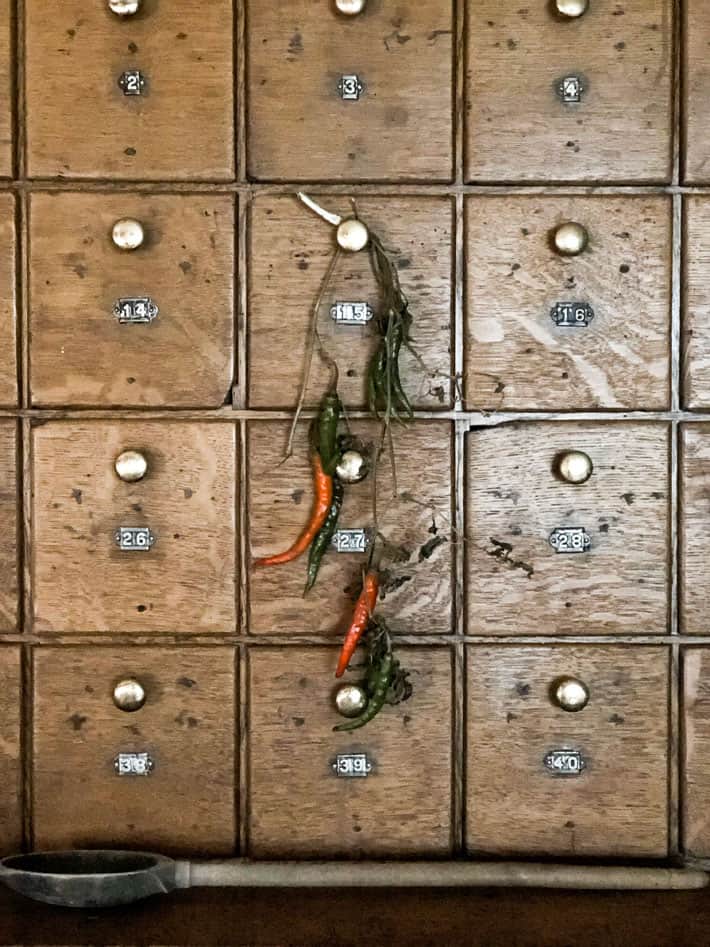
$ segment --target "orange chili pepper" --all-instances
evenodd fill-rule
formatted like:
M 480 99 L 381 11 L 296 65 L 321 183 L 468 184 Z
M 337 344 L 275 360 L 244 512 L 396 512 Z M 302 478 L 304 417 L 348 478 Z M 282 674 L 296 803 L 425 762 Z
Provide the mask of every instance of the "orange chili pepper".
M 376 605 L 379 587 L 378 575 L 374 572 L 368 572 L 364 578 L 363 587 L 355 606 L 350 626 L 345 637 L 339 658 L 335 677 L 339 678 L 343 675 L 350 661 L 374 611 Z
M 311 517 L 305 529 L 293 545 L 282 553 L 257 559 L 253 562 L 255 566 L 267 566 L 283 564 L 294 560 L 302 555 L 307 549 L 323 525 L 332 505 L 333 485 L 333 478 L 324 472 L 321 459 L 318 453 L 314 451 L 313 458 L 315 496 Z

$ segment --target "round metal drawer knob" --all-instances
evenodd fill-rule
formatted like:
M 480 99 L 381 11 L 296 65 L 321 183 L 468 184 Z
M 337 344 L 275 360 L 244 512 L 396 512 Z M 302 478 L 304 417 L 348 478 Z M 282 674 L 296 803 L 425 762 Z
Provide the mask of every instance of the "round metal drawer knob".
M 133 712 L 138 710 L 144 705 L 146 698 L 145 688 L 136 679 L 125 679 L 116 684 L 113 691 L 113 700 L 116 707 L 125 712 Z
M 347 450 L 342 455 L 336 470 L 337 475 L 342 482 L 351 484 L 358 483 L 364 479 L 368 471 L 366 463 L 361 453 L 354 450 Z
M 120 479 L 125 482 L 135 482 L 139 481 L 146 475 L 148 468 L 148 463 L 146 457 L 139 451 L 128 450 L 121 453 L 115 460 L 115 470 Z
M 556 9 L 560 15 L 570 18 L 576 18 L 581 16 L 587 11 L 589 4 L 589 0 L 556 0 Z
M 560 255 L 571 256 L 578 255 L 584 251 L 588 243 L 588 232 L 581 224 L 574 222 L 565 222 L 556 228 L 554 235 L 554 244 L 557 251 Z
M 143 244 L 145 235 L 143 227 L 139 221 L 128 218 L 124 218 L 117 221 L 114 225 L 112 231 L 112 237 L 114 245 L 122 250 L 134 250 L 138 248 Z
M 338 226 L 337 231 L 337 241 L 340 247 L 345 250 L 351 252 L 357 252 L 363 249 L 369 243 L 369 233 L 367 228 L 359 219 L 351 218 L 341 222 Z
M 335 4 L 338 12 L 350 16 L 360 14 L 364 9 L 366 4 L 366 0 L 336 0 Z
M 593 465 L 589 456 L 585 453 L 581 451 L 569 451 L 560 455 L 557 462 L 557 467 L 560 477 L 569 484 L 583 484 L 589 479 L 593 471 Z
M 140 5 L 140 0 L 108 0 L 108 4 L 110 11 L 120 16 L 124 16 L 133 15 L 138 12 Z
M 353 718 L 358 716 L 363 712 L 367 705 L 368 701 L 368 696 L 364 689 L 358 685 L 350 684 L 346 684 L 339 687 L 335 695 L 335 705 L 338 712 L 341 716 L 348 718 Z
M 554 684 L 552 690 L 553 701 L 562 709 L 569 712 L 577 712 L 583 709 L 587 705 L 590 696 L 588 687 L 580 680 L 572 677 L 564 677 L 557 680 Z

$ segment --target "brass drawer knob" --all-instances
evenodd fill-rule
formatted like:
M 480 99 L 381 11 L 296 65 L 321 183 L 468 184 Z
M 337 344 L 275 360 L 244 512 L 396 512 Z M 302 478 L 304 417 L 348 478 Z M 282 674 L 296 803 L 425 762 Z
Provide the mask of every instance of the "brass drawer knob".
M 366 4 L 366 0 L 335 0 L 335 3 L 337 11 L 345 15 L 351 16 L 361 13 L 364 9 Z
M 573 450 L 562 453 L 557 459 L 557 470 L 561 479 L 570 484 L 583 484 L 589 479 L 593 471 L 593 465 L 589 456 L 585 452 Z
M 565 222 L 557 227 L 554 232 L 554 244 L 558 253 L 565 256 L 572 256 L 577 255 L 583 252 L 587 246 L 588 242 L 588 232 L 581 224 L 574 222 Z
M 126 712 L 134 712 L 140 709 L 145 703 L 146 696 L 144 687 L 136 679 L 125 679 L 120 681 L 114 686 L 113 693 L 113 700 L 116 707 L 120 710 Z
M 122 250 L 134 250 L 140 247 L 144 241 L 144 229 L 140 222 L 134 219 L 128 218 L 122 218 L 113 225 L 112 234 L 112 239 L 115 246 Z
M 136 14 L 140 7 L 141 0 L 108 0 L 108 4 L 110 11 L 119 16 L 127 16 Z
M 563 677 L 554 682 L 552 689 L 552 698 L 554 703 L 563 710 L 570 712 L 577 712 L 583 709 L 587 705 L 590 696 L 588 687 L 581 680 L 571 677 Z
M 369 241 L 369 233 L 367 228 L 359 219 L 351 218 L 341 222 L 337 228 L 337 241 L 340 247 L 345 250 L 351 252 L 357 252 L 366 247 Z
M 368 702 L 368 698 L 364 689 L 358 685 L 350 684 L 346 684 L 339 687 L 335 695 L 335 705 L 338 712 L 341 716 L 348 718 L 353 718 L 359 716 L 364 710 Z
M 589 4 L 589 0 L 556 0 L 556 8 L 558 13 L 564 17 L 575 18 L 582 16 L 587 11 Z
M 139 481 L 146 475 L 148 468 L 148 463 L 145 455 L 137 451 L 131 450 L 127 450 L 119 454 L 115 461 L 115 470 L 120 479 L 125 482 L 135 482 Z

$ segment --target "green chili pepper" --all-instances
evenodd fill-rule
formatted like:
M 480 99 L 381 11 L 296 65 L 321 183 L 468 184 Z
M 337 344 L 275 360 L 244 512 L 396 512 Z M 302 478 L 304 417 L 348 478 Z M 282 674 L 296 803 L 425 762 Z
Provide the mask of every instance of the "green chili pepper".
M 344 492 L 342 481 L 334 475 L 331 506 L 324 523 L 311 544 L 309 554 L 307 576 L 307 580 L 304 591 L 304 597 L 315 583 L 323 557 L 328 549 L 335 533 L 342 505 Z
M 361 728 L 371 721 L 380 711 L 385 704 L 391 681 L 394 660 L 391 651 L 387 651 L 382 657 L 379 663 L 374 686 L 367 705 L 362 714 L 355 718 L 333 727 L 334 731 L 350 731 Z
M 318 416 L 317 429 L 317 445 L 324 471 L 327 475 L 332 475 L 339 462 L 340 456 L 337 440 L 337 430 L 342 406 L 338 394 L 334 392 L 329 392 L 323 398 Z

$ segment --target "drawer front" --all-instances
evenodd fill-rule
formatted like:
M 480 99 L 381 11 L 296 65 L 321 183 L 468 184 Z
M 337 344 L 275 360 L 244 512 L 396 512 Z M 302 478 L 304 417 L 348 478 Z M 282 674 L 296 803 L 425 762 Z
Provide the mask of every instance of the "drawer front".
M 203 179 L 228 179 L 234 176 L 233 86 L 233 17 L 231 0 L 214 0 L 208 4 L 191 0 L 176 5 L 144 0 L 138 15 L 122 17 L 112 14 L 106 2 L 87 4 L 79 0 L 70 0 L 49 6 L 42 0 L 28 0 L 25 9 L 28 170 L 30 177 L 78 177 L 146 180 Z
M 446 0 L 405 0 L 397 4 L 369 3 L 360 15 L 349 17 L 338 14 L 334 3 L 291 0 L 287 12 L 278 4 L 247 0 L 247 76 L 249 103 L 249 173 L 254 179 L 379 181 L 448 180 L 452 177 L 453 2 Z M 426 129 L 426 143 L 422 142 L 422 129 Z
M 35 544 L 33 560 L 34 622 L 36 631 L 232 632 L 236 623 L 235 582 L 235 470 L 236 464 L 235 425 L 228 423 L 114 421 L 50 422 L 33 430 L 33 511 Z M 126 482 L 116 474 L 115 460 L 127 450 L 144 456 L 148 468 L 143 480 Z
M 14 3 L 10 0 L 1 0 L 0 5 L 0 100 L 1 104 L 0 109 L 0 176 L 10 178 L 13 173 L 13 97 L 14 93 L 12 43 L 14 12 Z
M 9 855 L 19 851 L 22 843 L 22 777 L 21 748 L 21 669 L 20 648 L 12 646 L 0 646 L 0 854 Z
M 230 196 L 141 195 L 127 192 L 118 194 L 38 193 L 31 197 L 30 325 L 31 388 L 34 405 L 218 407 L 230 396 L 233 377 L 234 349 L 234 202 Z M 130 220 L 141 227 L 143 243 L 132 251 L 117 246 L 113 236 L 116 223 Z
M 17 632 L 19 603 L 18 566 L 18 540 L 19 518 L 17 470 L 17 429 L 15 420 L 3 419 L 0 423 L 0 482 L 3 486 L 0 492 L 0 534 L 4 538 L 0 548 L 0 632 Z
M 669 467 L 669 434 L 665 424 L 560 423 L 506 425 L 469 433 L 467 447 L 467 628 L 469 634 L 549 634 L 666 633 L 668 613 Z M 572 476 L 571 453 L 586 455 L 594 471 L 585 483 L 563 480 L 563 471 Z
M 14 407 L 18 402 L 17 361 L 17 327 L 16 278 L 16 262 L 15 198 L 9 194 L 0 194 L 0 405 Z
M 680 498 L 680 616 L 681 632 L 688 634 L 708 634 L 708 602 L 710 595 L 710 582 L 708 578 L 707 563 L 710 552 L 710 506 L 707 501 L 710 494 L 710 425 L 684 425 L 681 430 L 681 454 L 680 461 L 681 475 Z
M 84 848 L 88 847 L 135 848 L 166 853 L 229 855 L 235 847 L 235 652 L 229 648 L 42 647 L 34 651 L 34 727 L 33 740 L 34 840 L 38 849 Z
M 324 648 L 253 649 L 250 655 L 250 823 L 249 827 L 250 855 L 261 857 L 448 855 L 451 847 L 451 787 L 452 665 L 449 650 L 432 648 L 400 649 L 397 655 L 409 671 L 414 693 L 407 702 L 385 708 L 365 728 L 349 733 L 333 733 L 333 727 L 343 721 L 334 708 L 336 649 Z M 336 776 L 333 764 L 349 755 L 366 756 L 367 776 Z M 358 681 L 357 672 L 348 672 L 348 680 Z
M 710 857 L 710 828 L 707 817 L 708 807 L 710 803 L 710 650 L 706 648 L 690 648 L 684 650 L 682 664 L 683 695 L 682 702 L 682 730 L 683 736 L 682 759 L 682 797 L 683 809 L 681 823 L 683 827 L 682 849 L 689 854 L 705 858 Z
M 710 344 L 710 231 L 710 201 L 707 197 L 689 196 L 684 201 L 684 227 L 683 292 L 682 353 L 683 357 L 682 394 L 684 406 L 691 409 L 701 409 L 710 407 L 710 356 L 707 351 Z
M 683 65 L 683 88 L 684 146 L 683 150 L 684 164 L 684 178 L 689 183 L 701 184 L 710 182 L 710 146 L 707 139 L 707 130 L 710 119 L 710 66 L 707 55 L 707 39 L 710 28 L 710 10 L 704 0 L 685 0 L 684 9 L 685 21 L 683 31 L 682 61 Z
M 389 543 L 381 560 L 379 611 L 397 633 L 448 634 L 452 626 L 452 427 L 446 422 L 417 422 L 395 433 L 397 497 L 393 498 L 392 468 L 386 456 L 382 459 L 377 477 L 378 515 L 379 530 Z M 338 552 L 333 549 L 326 552 L 315 587 L 303 598 L 308 556 L 284 565 L 250 569 L 250 632 L 256 634 L 329 633 L 340 636 L 347 629 L 367 561 L 366 552 Z M 250 422 L 248 435 L 250 544 L 253 559 L 285 550 L 300 535 L 310 515 L 313 495 L 311 466 L 308 457 L 308 424 L 300 424 L 292 458 L 282 464 L 290 426 L 285 422 Z M 346 485 L 338 529 L 368 529 L 372 526 L 374 478 L 371 474 L 358 485 Z M 352 431 L 367 446 L 379 444 L 380 426 L 367 422 L 352 423 Z
M 251 264 L 249 323 L 250 406 L 254 408 L 291 408 L 297 403 L 301 386 L 312 315 L 334 247 L 334 230 L 289 196 L 258 197 L 252 207 L 250 256 Z M 413 344 L 420 356 L 403 349 L 400 360 L 402 383 L 414 406 L 434 411 L 451 405 L 452 360 L 451 356 L 453 237 L 453 208 L 449 198 L 365 198 L 358 201 L 358 212 L 397 260 L 403 290 L 409 300 L 413 321 Z M 331 311 L 339 302 L 365 303 L 378 312 L 379 298 L 369 253 L 342 254 L 322 300 L 317 326 L 324 347 L 340 366 L 339 390 L 346 405 L 363 408 L 367 402 L 366 373 L 378 339 L 372 322 L 364 325 L 349 325 L 336 322 Z M 308 404 L 317 405 L 330 380 L 326 364 L 315 358 L 308 393 Z M 322 199 L 324 205 L 342 214 L 349 213 L 348 201 L 335 196 Z
M 629 0 L 622 7 L 611 0 L 591 2 L 585 14 L 577 18 L 557 17 L 554 4 L 502 5 L 496 0 L 467 0 L 467 179 L 473 181 L 572 181 L 655 182 L 668 181 L 671 173 L 671 90 L 673 31 L 672 0 Z
M 466 202 L 467 303 L 465 397 L 468 408 L 492 410 L 580 410 L 598 408 L 663 409 L 669 404 L 671 264 L 671 205 L 666 197 L 544 197 L 471 198 Z M 578 255 L 565 255 L 556 248 L 568 223 L 580 224 L 588 240 Z
M 504 855 L 610 856 L 663 857 L 668 851 L 668 655 L 662 647 L 587 646 L 471 647 L 468 652 L 467 837 L 468 851 Z M 565 709 L 555 698 L 562 684 L 562 700 L 580 687 L 588 693 L 588 704 L 575 712 Z

